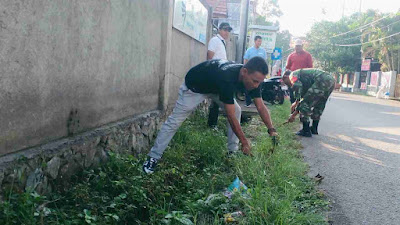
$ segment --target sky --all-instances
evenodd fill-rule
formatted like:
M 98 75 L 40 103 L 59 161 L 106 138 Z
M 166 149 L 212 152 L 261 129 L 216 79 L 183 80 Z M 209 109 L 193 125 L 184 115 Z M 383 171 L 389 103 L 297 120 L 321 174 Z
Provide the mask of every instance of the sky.
M 296 37 L 303 36 L 309 31 L 314 23 L 322 20 L 337 21 L 341 18 L 344 11 L 344 16 L 348 16 L 360 10 L 360 0 L 278 0 L 279 6 L 284 15 L 279 18 L 280 26 L 280 30 L 287 30 Z M 397 12 L 400 8 L 400 0 L 361 0 L 361 11 L 364 12 L 370 9 L 376 9 L 382 12 Z M 325 15 L 321 12 L 326 11 Z

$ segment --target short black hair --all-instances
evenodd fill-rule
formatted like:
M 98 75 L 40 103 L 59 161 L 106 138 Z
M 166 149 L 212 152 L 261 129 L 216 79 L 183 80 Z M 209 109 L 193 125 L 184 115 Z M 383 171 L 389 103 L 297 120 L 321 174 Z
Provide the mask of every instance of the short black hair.
M 257 56 L 252 58 L 243 66 L 250 72 L 248 73 L 253 73 L 257 71 L 260 72 L 265 75 L 269 73 L 268 66 L 266 60 L 261 57 Z
M 262 41 L 262 37 L 260 36 L 255 36 L 254 41 L 259 40 L 257 39 L 261 39 Z

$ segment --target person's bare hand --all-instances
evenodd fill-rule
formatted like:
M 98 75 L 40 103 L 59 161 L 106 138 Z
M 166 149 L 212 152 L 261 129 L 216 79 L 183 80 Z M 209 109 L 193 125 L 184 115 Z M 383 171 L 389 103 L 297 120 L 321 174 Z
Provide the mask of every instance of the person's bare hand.
M 291 116 L 289 118 L 287 122 L 289 122 L 290 123 L 295 121 L 296 115 L 295 114 L 291 114 Z
M 292 104 L 291 107 L 291 112 L 292 114 L 295 110 L 297 106 L 296 102 Z
M 248 141 L 246 141 L 242 143 L 242 149 L 241 149 L 243 153 L 244 154 L 250 156 L 252 156 L 251 149 L 250 145 Z
M 271 137 L 276 136 L 278 136 L 278 133 L 276 132 L 271 132 L 270 135 Z

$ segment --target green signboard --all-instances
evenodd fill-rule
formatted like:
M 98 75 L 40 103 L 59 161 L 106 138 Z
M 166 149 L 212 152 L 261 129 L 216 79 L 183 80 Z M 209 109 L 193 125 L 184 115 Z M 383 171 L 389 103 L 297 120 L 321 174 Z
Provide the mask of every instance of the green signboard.
M 277 27 L 263 26 L 255 25 L 253 25 L 249 27 L 250 38 L 249 42 L 249 46 L 252 46 L 254 43 L 254 37 L 257 36 L 261 36 L 262 38 L 262 43 L 261 47 L 265 48 L 267 53 L 272 54 L 275 47 L 276 37 L 276 33 L 278 29 Z

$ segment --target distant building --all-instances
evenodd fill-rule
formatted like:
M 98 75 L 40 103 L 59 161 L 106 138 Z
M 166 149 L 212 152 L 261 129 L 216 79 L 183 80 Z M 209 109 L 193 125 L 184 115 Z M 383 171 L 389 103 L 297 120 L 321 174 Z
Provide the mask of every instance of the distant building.
M 241 4 L 241 0 L 206 0 L 209 5 L 213 8 L 213 13 L 212 17 L 214 26 L 216 29 L 220 23 L 224 22 L 228 22 L 231 26 L 233 28 L 232 33 L 238 35 L 240 31 L 240 22 Z M 254 0 L 250 0 L 249 9 L 249 20 L 253 16 L 255 11 L 255 7 L 254 6 L 255 2 Z
M 207 4 L 213 9 L 213 14 L 212 16 L 213 20 L 216 19 L 223 18 L 227 18 L 227 0 L 206 0 Z

